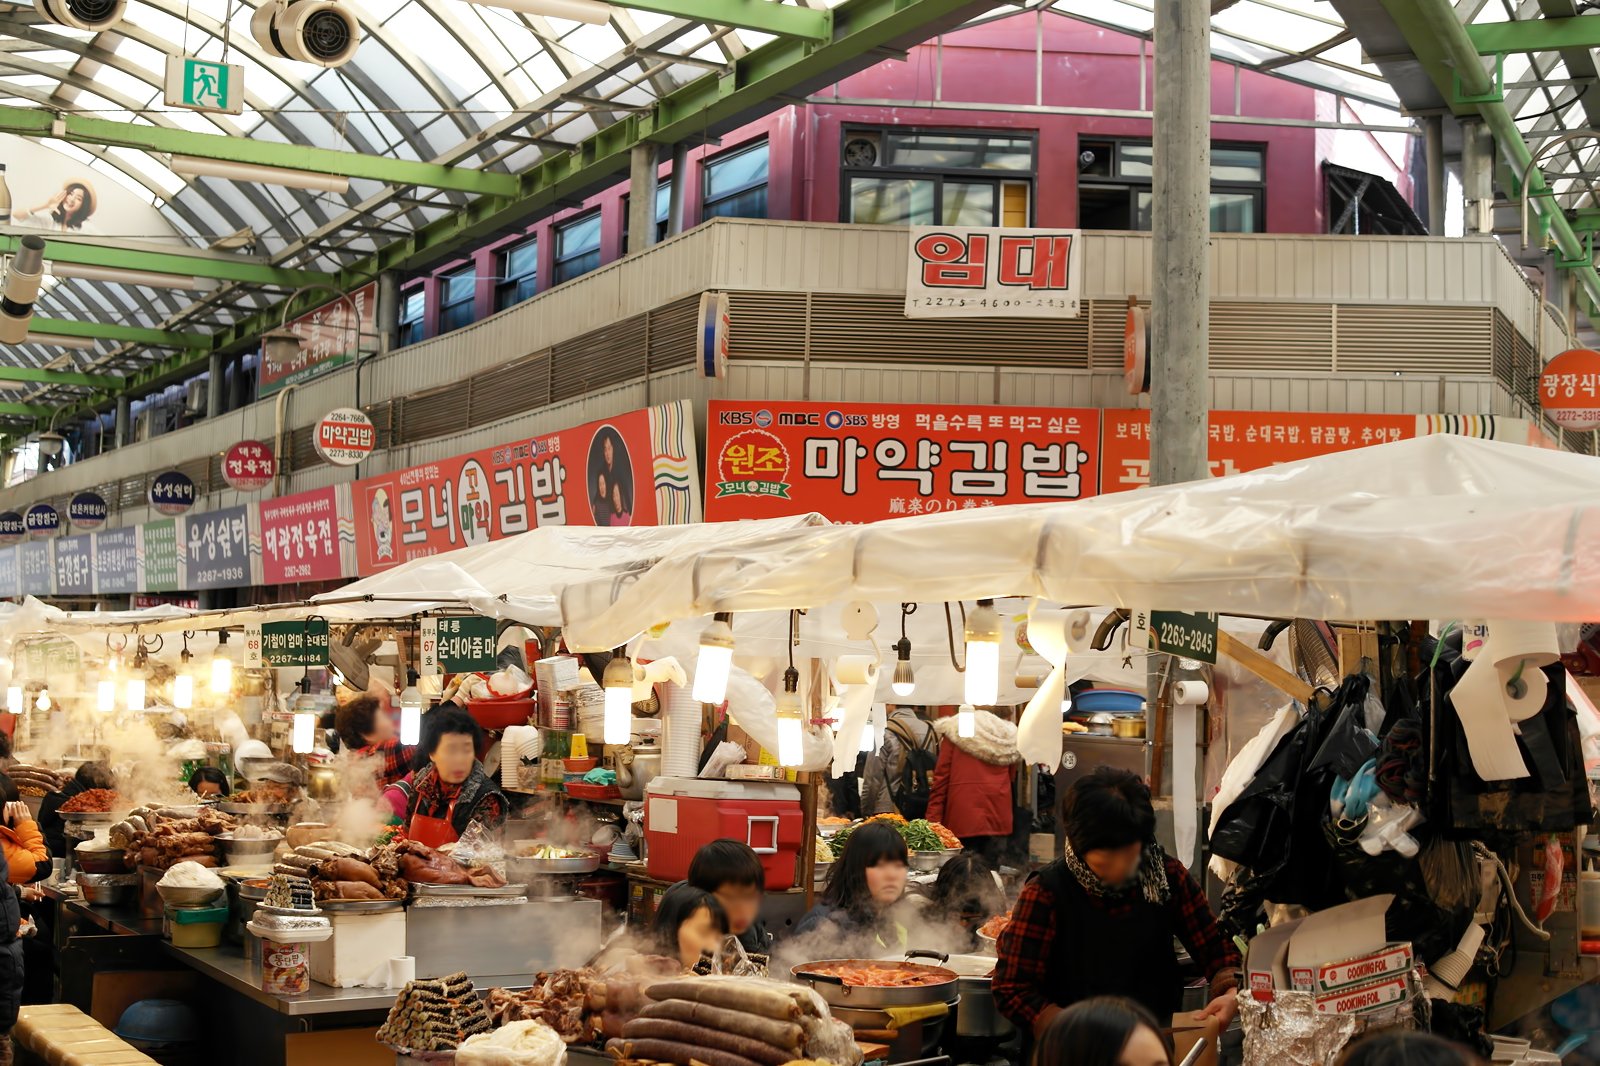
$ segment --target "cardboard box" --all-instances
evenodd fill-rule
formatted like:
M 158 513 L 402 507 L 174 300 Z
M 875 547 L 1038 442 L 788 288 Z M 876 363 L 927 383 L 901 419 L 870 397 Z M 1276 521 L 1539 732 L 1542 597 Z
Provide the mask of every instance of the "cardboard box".
M 1322 993 L 1332 993 L 1409 973 L 1415 963 L 1410 943 L 1398 942 L 1387 945 L 1379 951 L 1344 960 L 1295 969 L 1290 977 L 1295 990 Z
M 1342 990 L 1318 995 L 1315 1000 L 1315 1010 L 1322 1014 L 1343 1014 L 1364 1015 L 1392 1008 L 1406 1001 L 1412 994 L 1412 984 L 1409 974 L 1400 975 Z
M 1174 1045 L 1174 1062 L 1182 1062 L 1200 1040 L 1207 1040 L 1207 1046 L 1195 1060 L 1192 1066 L 1218 1066 L 1218 1044 L 1222 1027 L 1215 1018 L 1202 1022 L 1189 1012 L 1181 1012 L 1173 1016 L 1170 1032 Z
M 576 657 L 569 655 L 559 655 L 539 660 L 533 665 L 537 698 L 538 722 L 541 727 L 572 728 L 570 707 L 562 707 L 566 714 L 558 714 L 558 703 L 561 691 L 578 684 L 580 664 Z M 558 718 L 565 720 L 558 723 Z
M 1291 938 L 1300 926 L 1302 919 L 1278 924 L 1258 934 L 1250 941 L 1246 966 L 1246 986 L 1252 998 L 1262 1002 L 1271 1002 L 1277 992 L 1291 990 L 1287 961 Z

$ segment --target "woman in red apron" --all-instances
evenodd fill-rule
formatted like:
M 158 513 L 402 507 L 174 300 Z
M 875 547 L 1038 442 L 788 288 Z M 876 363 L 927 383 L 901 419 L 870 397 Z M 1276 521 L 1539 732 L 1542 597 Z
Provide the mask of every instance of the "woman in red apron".
M 435 848 L 457 841 L 470 823 L 481 822 L 487 829 L 496 829 L 505 821 L 508 807 L 504 795 L 499 792 L 476 757 L 484 739 L 481 728 L 467 712 L 449 703 L 429 713 L 424 745 L 429 761 L 412 782 L 406 817 L 406 837 Z

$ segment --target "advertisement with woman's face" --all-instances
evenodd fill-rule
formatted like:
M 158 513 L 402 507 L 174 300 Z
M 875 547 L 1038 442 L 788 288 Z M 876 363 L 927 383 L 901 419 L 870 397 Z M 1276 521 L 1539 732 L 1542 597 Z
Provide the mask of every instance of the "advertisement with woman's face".
M 634 476 L 628 449 L 621 433 L 614 426 L 606 425 L 597 430 L 590 444 L 587 467 L 587 484 L 596 525 L 627 526 L 632 524 L 634 489 Z
M 97 169 L 28 138 L 0 134 L 0 162 L 5 168 L 3 179 L 11 200 L 4 224 L 64 235 L 105 235 L 160 242 L 184 240 L 161 213 L 133 191 L 134 177 L 124 178 L 108 169 Z

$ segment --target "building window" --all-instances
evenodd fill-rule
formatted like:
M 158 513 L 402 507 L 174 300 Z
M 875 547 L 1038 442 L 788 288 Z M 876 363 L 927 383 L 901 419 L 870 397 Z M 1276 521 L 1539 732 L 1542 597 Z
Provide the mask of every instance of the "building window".
M 1088 230 L 1151 230 L 1153 214 L 1153 149 L 1149 141 L 1081 141 L 1079 157 L 1079 227 Z M 1258 145 L 1212 145 L 1210 227 L 1212 232 L 1252 233 L 1264 230 L 1264 149 Z
M 471 265 L 444 276 L 441 281 L 440 333 L 446 333 L 463 327 L 473 322 L 476 284 L 475 270 Z
M 1031 222 L 1031 194 L 1036 172 L 1036 143 L 1032 136 L 893 129 L 856 129 L 843 131 L 843 219 L 848 222 L 893 225 L 1027 226 Z
M 420 286 L 402 295 L 402 304 L 399 322 L 399 332 L 398 345 L 403 347 L 423 340 L 425 335 L 425 291 Z
M 554 272 L 556 284 L 572 280 L 597 268 L 601 260 L 601 213 L 597 210 L 556 227 Z
M 671 188 L 671 179 L 658 183 L 656 197 L 655 242 L 658 243 L 668 237 Z M 631 196 L 626 194 L 623 198 L 623 226 L 622 247 L 625 255 L 628 249 L 631 226 Z
M 735 150 L 709 160 L 705 163 L 705 191 L 703 205 L 703 218 L 708 220 L 719 217 L 753 218 L 763 219 L 768 217 L 767 191 L 769 158 L 769 144 L 764 140 L 756 144 Z
M 495 290 L 495 310 L 502 310 L 532 297 L 537 292 L 537 241 L 530 239 L 514 245 L 500 252 L 498 258 L 499 264 L 498 279 Z

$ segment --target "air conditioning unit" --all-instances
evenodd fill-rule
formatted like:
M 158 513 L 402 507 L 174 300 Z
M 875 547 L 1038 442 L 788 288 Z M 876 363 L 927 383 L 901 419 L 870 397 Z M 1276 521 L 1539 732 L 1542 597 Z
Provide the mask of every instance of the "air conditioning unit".
M 208 381 L 197 379 L 188 382 L 185 405 L 185 412 L 191 416 L 200 417 L 206 414 L 208 391 Z
M 148 440 L 152 438 L 155 412 L 155 408 L 151 407 L 140 412 L 135 420 L 133 438 L 135 442 Z

